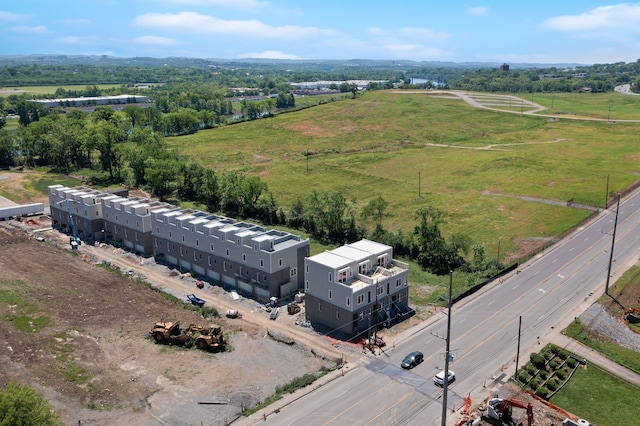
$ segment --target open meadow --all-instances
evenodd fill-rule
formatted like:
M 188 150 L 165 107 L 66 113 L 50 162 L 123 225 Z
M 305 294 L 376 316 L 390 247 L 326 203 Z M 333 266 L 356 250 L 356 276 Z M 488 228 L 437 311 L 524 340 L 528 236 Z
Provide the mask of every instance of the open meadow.
M 387 90 L 363 93 L 357 98 L 318 106 L 310 109 L 168 139 L 170 146 L 216 170 L 238 170 L 260 176 L 269 186 L 280 206 L 287 212 L 297 198 L 305 199 L 312 190 L 339 190 L 348 200 L 354 196 L 360 206 L 379 196 L 388 201 L 390 214 L 383 224 L 386 229 L 410 231 L 414 224 L 413 214 L 419 206 L 429 202 L 444 209 L 448 215 L 443 232 L 463 232 L 486 247 L 488 257 L 499 255 L 503 261 L 534 241 L 552 238 L 588 217 L 591 212 L 565 206 L 567 200 L 597 206 L 604 206 L 609 176 L 609 191 L 616 193 L 640 177 L 640 153 L 636 141 L 640 123 L 556 119 L 477 109 L 460 100 L 433 96 L 422 93 L 398 93 Z M 601 110 L 604 96 L 624 101 L 626 110 L 632 111 L 629 101 L 640 107 L 640 99 L 616 94 L 556 95 L 544 102 L 554 102 L 554 109 L 562 105 L 560 98 L 581 100 L 575 104 L 584 116 Z M 594 105 L 592 111 L 587 108 L 590 101 Z

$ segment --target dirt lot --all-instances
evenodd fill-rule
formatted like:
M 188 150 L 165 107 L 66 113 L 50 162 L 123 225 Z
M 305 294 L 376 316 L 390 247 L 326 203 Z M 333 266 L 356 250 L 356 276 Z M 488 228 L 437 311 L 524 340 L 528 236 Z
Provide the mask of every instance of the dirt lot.
M 242 407 L 251 406 L 273 393 L 276 387 L 308 372 L 318 371 L 322 366 L 333 366 L 334 362 L 313 355 L 309 345 L 280 343 L 265 336 L 267 328 L 258 321 L 216 319 L 228 333 L 231 348 L 228 352 L 212 354 L 196 350 L 157 345 L 146 337 L 154 322 L 160 320 L 179 320 L 185 325 L 192 322 L 204 325 L 208 322 L 197 314 L 183 308 L 126 276 L 121 276 L 94 265 L 85 254 L 101 248 L 81 246 L 78 257 L 53 245 L 53 241 L 68 242 L 68 238 L 52 230 L 29 235 L 21 227 L 9 222 L 0 222 L 0 291 L 16 292 L 27 302 L 14 304 L 0 303 L 0 386 L 10 379 L 29 384 L 45 395 L 66 424 L 112 425 L 117 424 L 224 424 L 234 418 Z M 21 331 L 16 323 L 26 316 L 34 330 Z M 257 317 L 269 321 L 257 308 L 255 302 L 244 300 L 244 306 L 253 308 Z M 30 223 L 32 229 L 42 228 L 50 224 L 45 221 Z M 282 325 L 294 319 L 285 314 L 279 321 Z M 178 277 L 170 277 L 165 267 L 153 266 L 165 269 L 165 278 L 180 281 Z M 50 242 L 38 242 L 33 235 L 43 236 Z M 323 340 L 316 336 L 318 346 L 322 351 Z M 113 253 L 113 248 L 102 248 L 105 254 Z

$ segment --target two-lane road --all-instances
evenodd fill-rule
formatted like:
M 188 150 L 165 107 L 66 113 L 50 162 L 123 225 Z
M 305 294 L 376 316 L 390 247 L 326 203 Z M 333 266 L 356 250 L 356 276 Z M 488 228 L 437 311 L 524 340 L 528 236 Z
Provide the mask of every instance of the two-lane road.
M 616 211 L 606 211 L 561 242 L 521 267 L 519 272 L 453 307 L 450 346 L 454 359 L 449 368 L 457 373 L 457 379 L 449 388 L 448 407 L 461 407 L 465 395 L 488 397 L 485 387 L 497 380 L 505 380 L 514 373 L 518 339 L 518 323 L 522 318 L 520 366 L 528 360 L 528 354 L 538 348 L 538 340 L 549 341 L 549 336 L 560 331 L 603 293 L 609 261 Z M 362 358 L 360 365 L 345 376 L 309 394 L 267 419 L 267 423 L 282 425 L 440 425 L 442 390 L 433 383 L 433 376 L 443 368 L 445 344 L 441 337 L 446 335 L 446 316 L 440 313 L 440 318 L 405 338 L 384 356 Z M 640 191 L 621 201 L 616 234 L 611 283 L 640 257 Z M 418 349 L 425 354 L 425 361 L 409 372 L 398 367 L 405 354 Z

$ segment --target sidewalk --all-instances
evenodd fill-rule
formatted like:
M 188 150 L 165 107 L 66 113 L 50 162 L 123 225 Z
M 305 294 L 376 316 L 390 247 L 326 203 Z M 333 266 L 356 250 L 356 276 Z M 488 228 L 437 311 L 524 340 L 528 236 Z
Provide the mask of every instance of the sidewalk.
M 349 372 L 358 367 L 358 364 L 348 362 L 340 368 L 325 375 L 314 382 L 310 385 L 300 389 L 293 393 L 284 394 L 282 399 L 247 417 L 242 416 L 231 423 L 235 426 L 248 426 L 257 424 L 269 419 L 269 417 L 284 407 L 292 403 L 305 396 L 324 385 L 332 381 L 346 376 Z
M 562 334 L 558 333 L 551 339 L 552 343 L 569 351 L 585 359 L 589 362 L 634 385 L 640 388 L 640 375 L 626 368 L 621 366 L 607 358 L 598 352 Z

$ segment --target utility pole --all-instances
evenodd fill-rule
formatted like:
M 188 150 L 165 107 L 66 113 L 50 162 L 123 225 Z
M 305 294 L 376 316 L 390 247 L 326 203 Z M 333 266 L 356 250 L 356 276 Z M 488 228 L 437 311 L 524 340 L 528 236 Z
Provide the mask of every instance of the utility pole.
M 613 257 L 614 248 L 616 232 L 618 217 L 620 201 L 620 196 L 618 193 L 616 213 L 612 238 L 612 243 L 610 251 L 610 255 L 607 274 L 605 288 L 605 294 L 609 295 L 608 291 L 609 289 L 609 284 L 610 280 Z
M 446 426 L 447 402 L 447 397 L 449 374 L 450 344 L 451 315 L 452 295 L 452 269 L 449 272 L 449 288 L 448 307 L 447 330 L 446 340 L 445 363 L 444 371 L 443 392 L 442 418 L 441 425 Z
M 604 209 L 606 209 L 608 205 L 609 191 L 609 175 L 607 175 L 606 186 L 606 191 L 605 202 Z
M 519 319 L 518 334 L 517 348 L 515 372 L 517 379 L 518 369 L 518 365 L 520 348 L 521 334 L 521 328 L 522 318 L 520 315 Z

